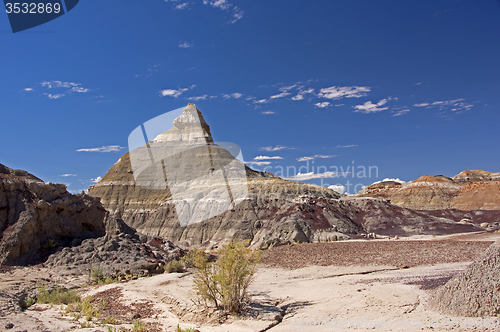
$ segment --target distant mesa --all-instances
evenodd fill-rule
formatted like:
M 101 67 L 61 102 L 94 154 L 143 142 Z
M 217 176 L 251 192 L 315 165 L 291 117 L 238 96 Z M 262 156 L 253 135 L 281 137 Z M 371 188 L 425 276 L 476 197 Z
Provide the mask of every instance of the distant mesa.
M 394 204 L 403 207 L 418 210 L 434 210 L 455 209 L 465 211 L 488 210 L 500 210 L 500 173 L 496 173 L 479 170 L 474 170 L 470 171 L 464 171 L 452 177 L 448 177 L 441 175 L 432 176 L 424 175 L 409 183 L 398 186 L 397 184 L 387 183 L 378 183 L 367 187 L 356 195 L 359 197 L 370 197 L 389 200 Z

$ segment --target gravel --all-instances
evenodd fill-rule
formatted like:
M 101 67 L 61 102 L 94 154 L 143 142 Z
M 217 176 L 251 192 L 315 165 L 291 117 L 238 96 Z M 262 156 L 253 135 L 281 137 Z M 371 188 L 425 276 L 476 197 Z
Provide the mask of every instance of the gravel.
M 447 239 L 449 240 L 398 240 L 343 241 L 328 243 L 307 243 L 276 247 L 263 251 L 261 257 L 261 263 L 268 266 L 296 269 L 308 266 L 336 266 L 375 265 L 392 266 L 401 268 L 444 263 L 467 262 L 474 260 L 494 242 L 492 241 L 460 241 Z

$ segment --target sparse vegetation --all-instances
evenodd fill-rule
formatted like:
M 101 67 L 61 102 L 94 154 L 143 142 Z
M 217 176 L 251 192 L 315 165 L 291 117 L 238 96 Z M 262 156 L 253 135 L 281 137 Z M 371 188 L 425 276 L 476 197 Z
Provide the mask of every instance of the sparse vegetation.
M 49 250 L 51 250 L 59 246 L 60 244 L 58 242 L 51 239 L 49 239 L 44 245 L 44 249 Z
M 144 332 L 146 327 L 145 328 L 145 323 L 138 319 L 136 320 L 135 320 L 133 324 L 133 328 L 132 331 L 135 332 Z
M 246 242 L 237 242 L 233 240 L 218 250 L 219 259 L 215 262 L 209 262 L 207 253 L 198 250 L 194 255 L 193 263 L 196 269 L 194 282 L 196 291 L 204 302 L 211 302 L 219 309 L 223 309 L 234 313 L 238 313 L 248 301 L 248 295 L 247 290 L 252 280 L 256 270 L 256 266 L 261 254 L 246 247 Z
M 25 309 L 28 308 L 36 303 L 36 298 L 26 297 L 20 303 L 21 308 Z
M 40 303 L 51 304 L 66 304 L 66 305 L 80 301 L 80 297 L 74 292 L 70 290 L 59 288 L 52 291 L 47 291 L 44 287 L 40 287 L 39 292 L 37 296 L 36 302 Z
M 179 323 L 176 328 L 175 332 L 193 332 L 196 330 L 193 328 L 188 328 L 184 329 L 180 328 Z
M 105 278 L 102 270 L 96 267 L 92 267 L 90 270 L 89 275 L 90 280 L 92 284 L 104 283 L 105 282 Z
M 185 271 L 184 264 L 183 262 L 176 259 L 174 259 L 166 264 L 164 269 L 166 273 L 181 273 Z

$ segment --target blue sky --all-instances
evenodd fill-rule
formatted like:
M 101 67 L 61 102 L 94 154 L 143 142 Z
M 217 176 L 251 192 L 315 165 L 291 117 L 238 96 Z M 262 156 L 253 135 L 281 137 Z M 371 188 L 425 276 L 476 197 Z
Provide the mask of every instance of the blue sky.
M 85 0 L 66 15 L 41 26 L 12 35 L 6 14 L 0 15 L 0 80 L 1 142 L 0 163 L 32 172 L 46 181 L 66 183 L 71 191 L 85 189 L 106 172 L 127 149 L 127 137 L 133 129 L 153 117 L 184 106 L 189 102 L 195 103 L 210 125 L 215 140 L 236 143 L 241 147 L 244 158 L 254 169 L 267 170 L 289 178 L 322 185 L 367 185 L 385 178 L 398 178 L 409 182 L 424 174 L 452 176 L 465 169 L 499 170 L 498 126 L 500 119 L 500 1 L 445 0 L 431 1 L 313 0 L 309 1 L 211 0 L 174 1 L 154 0 L 139 1 L 123 0 L 96 1 Z

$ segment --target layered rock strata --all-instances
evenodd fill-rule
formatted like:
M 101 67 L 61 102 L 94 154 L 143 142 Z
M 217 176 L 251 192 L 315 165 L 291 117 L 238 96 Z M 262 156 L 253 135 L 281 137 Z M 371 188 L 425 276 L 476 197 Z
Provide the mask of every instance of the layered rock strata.
M 0 165 L 0 264 L 20 265 L 38 262 L 47 256 L 51 250 L 60 245 L 70 245 L 74 239 L 80 240 L 104 235 L 105 230 L 103 222 L 106 212 L 98 198 L 83 194 L 73 195 L 67 192 L 65 185 L 59 184 L 46 183 L 25 171 L 16 170 Z
M 384 182 L 369 186 L 358 194 L 358 196 L 390 200 L 391 203 L 402 207 L 418 210 L 435 210 L 452 209 L 468 211 L 479 210 L 500 210 L 500 173 L 494 173 L 477 170 L 472 171 L 464 171 L 457 175 L 451 178 L 440 176 L 423 176 L 418 179 L 407 184 L 385 183 Z
M 346 239 L 370 232 L 399 235 L 430 234 L 478 230 L 474 225 L 457 223 L 447 218 L 431 216 L 395 206 L 385 201 L 358 198 L 341 200 L 339 194 L 327 188 L 283 180 L 269 173 L 256 172 L 248 168 L 237 158 L 239 151 L 231 149 L 231 144 L 215 144 L 210 133 L 210 129 L 194 105 L 189 105 L 172 123 L 174 127 L 158 135 L 146 144 L 138 147 L 142 152 L 132 151 L 122 156 L 111 168 L 99 183 L 90 187 L 89 194 L 100 197 L 111 219 L 122 219 L 130 226 L 147 235 L 162 237 L 182 246 L 197 246 L 213 248 L 230 239 L 249 240 L 253 247 L 261 248 L 299 242 L 319 242 Z M 145 161 L 149 159 L 157 163 L 137 168 L 137 159 Z M 172 185 L 171 179 L 181 179 Z M 143 171 L 146 175 L 137 174 L 137 170 Z M 171 167 L 179 170 L 173 173 Z M 190 185 L 182 187 L 186 182 Z M 189 222 L 197 218 L 197 222 Z

